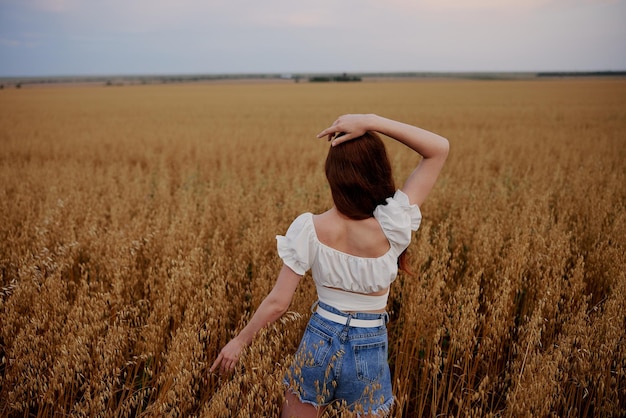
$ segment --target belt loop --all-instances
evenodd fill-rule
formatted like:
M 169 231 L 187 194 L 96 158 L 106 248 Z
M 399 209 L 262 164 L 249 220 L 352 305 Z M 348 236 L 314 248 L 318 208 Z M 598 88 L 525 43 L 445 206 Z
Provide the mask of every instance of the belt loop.
M 317 300 L 312 304 L 311 309 L 311 313 L 314 313 L 317 306 L 318 306 L 319 300 L 319 299 Z
M 383 313 L 385 327 L 389 322 L 390 320 L 389 314 L 386 312 Z
M 348 314 L 347 318 L 347 322 L 346 322 L 345 326 L 348 327 L 350 326 L 350 322 L 352 318 L 352 314 Z

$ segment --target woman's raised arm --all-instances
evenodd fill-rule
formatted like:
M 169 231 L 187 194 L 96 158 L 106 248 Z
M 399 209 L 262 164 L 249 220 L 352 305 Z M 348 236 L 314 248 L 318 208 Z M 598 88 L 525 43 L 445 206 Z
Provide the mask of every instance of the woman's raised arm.
M 406 180 L 401 189 L 409 198 L 410 203 L 421 205 L 431 191 L 448 155 L 449 149 L 449 144 L 446 138 L 421 128 L 373 114 L 341 115 L 331 126 L 318 134 L 318 138 L 327 136 L 334 146 L 359 137 L 367 131 L 374 131 L 380 133 L 400 142 L 424 157 Z

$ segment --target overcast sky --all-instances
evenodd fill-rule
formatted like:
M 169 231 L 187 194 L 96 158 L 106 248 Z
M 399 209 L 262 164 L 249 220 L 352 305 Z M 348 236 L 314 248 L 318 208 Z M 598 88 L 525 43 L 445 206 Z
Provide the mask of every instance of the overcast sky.
M 0 0 L 0 76 L 234 73 L 453 71 L 559 71 L 626 70 L 626 0 Z

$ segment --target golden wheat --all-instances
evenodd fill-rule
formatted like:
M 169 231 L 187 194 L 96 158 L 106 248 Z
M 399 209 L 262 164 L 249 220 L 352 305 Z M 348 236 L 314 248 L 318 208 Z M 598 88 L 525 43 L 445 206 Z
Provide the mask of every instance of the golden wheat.
M 282 379 L 297 345 L 316 293 L 310 279 L 303 279 L 287 316 L 258 335 L 231 377 L 216 376 L 207 371 L 222 345 L 244 324 L 272 286 L 281 263 L 275 252 L 275 238 L 302 211 L 321 212 L 331 204 L 322 169 L 327 145 L 314 136 L 340 113 L 374 112 L 431 129 L 451 139 L 451 155 L 436 187 L 423 208 L 424 221 L 410 249 L 412 275 L 401 275 L 391 289 L 390 357 L 396 400 L 393 416 L 622 416 L 626 414 L 626 122 L 626 80 L 580 80 L 460 81 L 418 81 L 341 84 L 208 84 L 169 86 L 31 88 L 0 91 L 0 414 L 10 416 L 277 416 L 283 398 Z M 415 155 L 389 140 L 388 145 L 397 180 L 401 181 L 418 161 Z M 349 416 L 341 407 L 329 411 L 327 416 Z

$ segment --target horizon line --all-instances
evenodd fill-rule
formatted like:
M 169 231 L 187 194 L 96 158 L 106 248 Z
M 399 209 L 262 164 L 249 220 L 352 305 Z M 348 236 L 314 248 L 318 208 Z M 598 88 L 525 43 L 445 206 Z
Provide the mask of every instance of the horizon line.
M 227 78 L 281 78 L 290 79 L 329 75 L 348 75 L 366 77 L 388 76 L 405 77 L 449 76 L 506 75 L 542 75 L 546 76 L 571 75 L 626 75 L 626 69 L 620 70 L 571 70 L 527 71 L 521 70 L 499 71 L 495 70 L 475 71 L 379 71 L 353 72 L 345 71 L 295 72 L 216 72 L 178 73 L 174 72 L 168 73 L 122 73 L 98 74 L 34 75 L 0 75 L 0 80 L 5 81 L 25 80 L 23 81 L 67 79 L 95 80 L 124 78 L 129 79 L 150 79 L 177 78 L 196 79 L 200 78 L 205 80 Z

